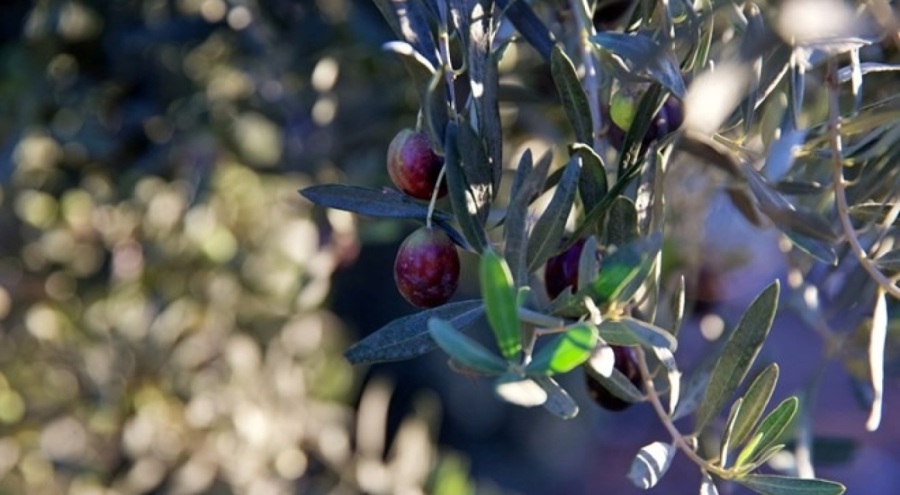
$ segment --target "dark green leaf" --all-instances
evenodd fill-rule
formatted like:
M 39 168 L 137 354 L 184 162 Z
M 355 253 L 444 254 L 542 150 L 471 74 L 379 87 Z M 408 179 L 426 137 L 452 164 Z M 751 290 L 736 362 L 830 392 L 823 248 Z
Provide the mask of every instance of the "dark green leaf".
M 358 186 L 337 184 L 323 184 L 309 187 L 299 191 L 302 196 L 314 203 L 321 206 L 382 218 L 403 218 L 425 221 L 428 211 L 428 205 L 417 201 L 399 192 L 389 189 L 377 189 Z M 434 217 L 448 222 L 453 217 L 444 211 L 435 210 Z
M 519 32 L 537 51 L 545 60 L 549 60 L 554 43 L 550 31 L 533 10 L 529 3 L 523 1 L 513 0 L 495 0 L 497 7 L 502 10 Z
M 585 321 L 574 325 L 564 332 L 556 336 L 536 352 L 526 369 L 529 374 L 548 375 L 568 372 L 585 362 L 590 356 L 597 342 L 597 327 Z
M 508 364 L 495 354 L 483 347 L 477 342 L 458 331 L 448 322 L 439 318 L 432 317 L 428 321 L 429 334 L 435 343 L 455 361 L 464 366 L 477 372 L 492 375 L 497 375 L 507 372 Z
M 732 445 L 741 445 L 748 437 L 768 404 L 778 379 L 780 369 L 776 363 L 772 363 L 758 374 L 747 390 L 743 398 L 743 404 L 732 434 Z
M 827 243 L 801 235 L 793 233 L 784 233 L 795 247 L 806 253 L 817 260 L 828 265 L 837 266 L 839 259 L 835 249 Z
M 590 211 L 599 203 L 608 192 L 608 184 L 606 172 L 604 164 L 602 160 L 593 149 L 586 145 L 581 143 L 577 143 L 571 146 L 570 155 L 579 157 L 581 168 L 578 190 L 585 211 Z
M 577 141 L 588 144 L 593 143 L 593 123 L 587 97 L 579 79 L 574 65 L 560 45 L 555 45 L 551 55 L 551 73 L 565 111 L 573 128 Z
M 674 446 L 663 442 L 654 442 L 642 448 L 632 462 L 628 475 L 629 480 L 636 486 L 643 489 L 649 489 L 656 485 L 665 474 L 670 466 L 676 450 Z
M 846 489 L 843 485 L 835 482 L 819 479 L 803 479 L 772 475 L 748 475 L 735 481 L 763 495 L 842 495 Z
M 478 320 L 484 313 L 481 299 L 448 303 L 439 307 L 419 312 L 393 321 L 351 346 L 344 354 L 351 364 L 366 364 L 389 361 L 409 359 L 431 351 L 437 347 L 429 335 L 427 323 L 430 318 L 435 317 L 446 320 L 456 328 L 463 329 Z
M 621 178 L 632 174 L 636 174 L 640 164 L 641 152 L 643 148 L 643 139 L 650 127 L 654 117 L 663 103 L 664 93 L 660 85 L 654 84 L 643 94 L 639 103 L 632 122 L 624 136 L 618 163 L 618 172 Z
M 582 251 L 579 257 L 577 285 L 576 290 L 592 284 L 598 276 L 601 264 L 599 256 L 597 241 L 595 237 L 591 236 L 585 240 Z
M 504 255 L 517 286 L 524 284 L 527 279 L 527 229 L 528 207 L 531 198 L 536 195 L 544 180 L 533 168 L 531 149 L 527 149 L 523 154 L 517 166 L 509 202 L 505 216 L 504 225 Z
M 669 49 L 659 44 L 649 36 L 641 33 L 635 34 L 626 34 L 609 31 L 604 31 L 591 36 L 591 41 L 600 47 L 608 50 L 623 60 L 629 72 L 658 82 L 678 97 L 684 98 L 686 91 L 677 61 Z
M 645 394 L 631 382 L 632 381 L 617 369 L 612 368 L 610 376 L 604 376 L 601 371 L 592 366 L 592 360 L 589 360 L 583 367 L 586 373 L 593 379 L 600 383 L 604 388 L 617 397 L 628 402 L 634 403 L 645 401 Z
M 609 211 L 606 227 L 607 241 L 608 245 L 620 246 L 626 244 L 635 240 L 638 236 L 637 213 L 634 201 L 624 196 L 619 196 L 614 201 Z
M 482 255 L 479 266 L 479 275 L 486 313 L 498 346 L 503 356 L 508 360 L 514 360 L 522 350 L 520 325 L 517 313 L 516 298 L 516 292 L 509 269 L 502 257 L 491 249 L 487 249 Z
M 617 320 L 608 319 L 603 321 L 599 327 L 601 338 L 612 344 L 621 345 L 632 345 L 641 344 L 649 348 L 656 347 L 665 348 L 674 351 L 677 347 L 677 340 L 668 332 L 654 325 L 630 317 L 624 316 Z
M 760 424 L 753 438 L 744 448 L 740 453 L 736 462 L 736 466 L 739 467 L 747 462 L 751 462 L 755 459 L 757 455 L 765 451 L 775 444 L 782 434 L 793 418 L 797 410 L 799 402 L 797 398 L 792 396 L 786 399 L 770 413 L 766 417 Z
M 849 214 L 855 219 L 865 222 L 877 221 L 881 219 L 895 207 L 896 203 L 892 202 L 876 203 L 867 202 L 853 205 L 849 209 Z M 900 225 L 900 217 L 894 220 L 893 225 Z
M 534 378 L 535 380 L 547 394 L 547 400 L 542 404 L 544 408 L 561 419 L 570 419 L 576 417 L 579 411 L 579 407 L 566 390 L 559 385 L 555 380 L 547 376 L 539 376 Z
M 466 179 L 457 147 L 457 126 L 455 122 L 449 122 L 446 127 L 446 131 L 444 143 L 446 176 L 452 208 L 463 235 L 470 246 L 479 253 L 487 246 L 486 234 L 476 214 L 478 210 L 478 201 L 470 189 Z
M 650 236 L 620 247 L 614 252 L 603 259 L 602 268 L 598 277 L 593 283 L 579 292 L 590 296 L 598 304 L 613 301 L 626 301 L 631 298 L 649 271 L 652 262 L 661 247 L 661 234 L 657 232 Z
M 776 280 L 755 299 L 743 316 L 737 327 L 728 339 L 713 371 L 704 398 L 697 411 L 695 429 L 699 432 L 721 409 L 743 380 L 760 350 L 770 330 L 777 307 L 780 283 Z
M 473 199 L 476 210 L 476 215 L 482 227 L 486 224 L 490 206 L 493 198 L 492 171 L 490 164 L 486 156 L 483 143 L 464 119 L 458 129 L 458 147 L 462 160 L 462 166 L 469 189 L 469 193 Z
M 528 271 L 532 272 L 544 264 L 558 249 L 574 199 L 577 187 L 580 169 L 576 159 L 569 161 L 554 194 L 545 210 L 535 224 L 530 235 L 528 250 Z

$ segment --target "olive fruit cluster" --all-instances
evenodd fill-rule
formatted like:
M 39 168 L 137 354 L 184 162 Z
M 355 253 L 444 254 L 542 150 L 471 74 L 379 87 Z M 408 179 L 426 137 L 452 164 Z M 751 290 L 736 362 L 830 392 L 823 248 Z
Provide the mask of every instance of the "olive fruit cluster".
M 420 308 L 428 308 L 438 306 L 448 301 L 458 287 L 460 268 L 459 256 L 454 244 L 445 231 L 428 225 L 415 230 L 403 241 L 396 255 L 394 266 L 394 280 L 399 291 L 408 302 Z M 427 134 L 404 128 L 391 141 L 387 154 L 387 170 L 394 184 L 406 195 L 423 200 L 430 200 L 437 186 L 437 198 L 447 193 L 445 181 L 438 185 L 443 161 L 433 150 Z

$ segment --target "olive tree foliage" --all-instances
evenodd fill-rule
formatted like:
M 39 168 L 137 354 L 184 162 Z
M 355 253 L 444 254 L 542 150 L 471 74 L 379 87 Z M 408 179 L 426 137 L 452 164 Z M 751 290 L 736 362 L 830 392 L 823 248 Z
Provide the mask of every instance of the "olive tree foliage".
M 416 201 L 390 190 L 337 184 L 315 186 L 300 192 L 315 203 L 370 216 L 419 220 L 445 230 L 460 248 L 477 254 L 481 298 L 449 303 L 396 320 L 351 347 L 345 354 L 352 363 L 370 363 L 408 359 L 440 348 L 454 369 L 493 381 L 497 398 L 527 407 L 541 406 L 563 419 L 577 415 L 580 407 L 555 377 L 579 368 L 615 395 L 627 401 L 649 403 L 670 435 L 639 450 L 627 475 L 637 487 L 652 488 L 677 454 L 689 458 L 702 473 L 701 493 L 714 494 L 722 483 L 736 482 L 762 494 L 840 494 L 844 485 L 813 477 L 812 466 L 802 466 L 798 477 L 761 474 L 758 469 L 785 447 L 788 426 L 803 431 L 809 419 L 796 395 L 770 407 L 779 372 L 778 363 L 753 367 L 778 311 L 795 311 L 820 332 L 830 360 L 859 349 L 851 340 L 865 342 L 870 416 L 865 428 L 877 430 L 881 416 L 885 340 L 898 297 L 897 223 L 900 187 L 897 95 L 886 82 L 898 68 L 884 54 L 897 49 L 896 24 L 888 2 L 688 0 L 643 0 L 630 3 L 621 17 L 603 18 L 619 2 L 494 0 L 416 1 L 374 0 L 397 39 L 384 45 L 385 57 L 403 61 L 419 97 L 419 129 L 427 133 L 443 160 L 449 200 Z M 691 274 L 666 261 L 677 250 L 672 208 L 678 193 L 667 190 L 688 176 L 698 176 L 726 194 L 737 211 L 758 228 L 779 230 L 790 266 L 786 285 L 774 279 L 752 302 L 706 364 L 682 363 L 677 352 Z M 538 105 L 556 140 L 549 149 L 509 153 L 519 144 L 506 116 L 525 105 Z M 584 240 L 576 285 L 551 298 L 542 287 L 541 269 L 551 257 Z M 670 100 L 683 107 L 683 124 L 676 132 L 650 136 L 654 116 Z M 637 387 L 613 365 L 612 345 L 633 347 L 642 377 Z M 612 126 L 619 114 L 629 123 L 617 139 Z M 548 72 L 554 89 L 542 92 L 538 82 Z M 479 336 L 492 336 L 497 346 L 487 348 Z M 699 448 L 716 438 L 718 449 Z M 830 324 L 839 314 L 843 326 Z

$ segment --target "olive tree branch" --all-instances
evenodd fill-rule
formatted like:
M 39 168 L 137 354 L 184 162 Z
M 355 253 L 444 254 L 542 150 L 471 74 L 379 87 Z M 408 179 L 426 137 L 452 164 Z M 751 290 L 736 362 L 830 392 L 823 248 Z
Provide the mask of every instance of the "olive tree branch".
M 833 188 L 835 196 L 837 214 L 846 237 L 856 258 L 862 267 L 876 283 L 895 299 L 900 299 L 900 289 L 875 266 L 862 246 L 849 217 L 843 172 L 842 140 L 840 128 L 841 127 L 839 101 L 839 83 L 836 63 L 833 59 L 828 62 L 826 81 L 829 97 L 829 118 L 828 125 L 832 159 L 833 173 Z
M 642 348 L 636 347 L 636 352 L 638 365 L 642 378 L 646 396 L 663 425 L 672 437 L 674 445 L 703 470 L 709 472 L 726 479 L 730 477 L 729 473 L 724 469 L 701 457 L 689 444 L 685 437 L 677 428 L 662 403 L 646 361 L 646 356 Z

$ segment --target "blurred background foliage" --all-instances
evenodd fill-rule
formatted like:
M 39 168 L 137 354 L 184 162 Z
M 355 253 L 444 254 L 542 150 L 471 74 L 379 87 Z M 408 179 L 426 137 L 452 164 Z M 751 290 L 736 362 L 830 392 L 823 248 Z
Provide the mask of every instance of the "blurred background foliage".
M 514 409 L 490 397 L 490 387 L 448 373 L 445 361 L 431 357 L 370 370 L 351 368 L 340 354 L 353 340 L 410 311 L 394 288 L 390 268 L 398 241 L 411 224 L 355 218 L 343 212 L 315 209 L 295 192 L 319 181 L 385 185 L 384 148 L 398 129 L 414 124 L 418 100 L 402 64 L 379 48 L 392 34 L 369 0 L 5 0 L 0 11 L 0 494 L 301 494 L 334 493 L 410 494 L 523 493 L 589 494 L 601 485 L 618 493 L 635 493 L 624 476 L 636 448 L 665 434 L 650 411 L 637 408 L 622 417 L 591 408 L 571 422 L 561 422 L 540 411 Z M 555 93 L 548 71 L 526 45 L 514 43 L 501 64 L 505 92 L 520 103 L 500 109 L 510 137 L 504 155 L 513 158 L 527 144 L 538 154 L 560 140 L 561 109 L 532 105 L 536 95 Z M 855 449 L 865 412 L 849 403 L 850 385 L 820 400 L 825 428 L 847 468 L 831 475 L 844 482 L 850 474 L 894 487 L 900 467 L 900 425 L 886 424 L 873 449 Z M 677 460 L 662 487 L 696 486 L 696 469 Z M 794 358 L 801 338 L 794 336 L 766 358 Z M 684 353 L 706 343 L 695 323 Z M 896 410 L 896 380 L 888 387 L 886 414 Z M 568 384 L 578 402 L 588 404 L 580 383 Z M 820 350 L 812 346 L 810 360 L 795 363 L 809 372 Z M 458 298 L 476 291 L 469 273 Z M 784 268 L 775 254 L 763 274 Z M 807 373 L 785 385 L 800 389 Z

